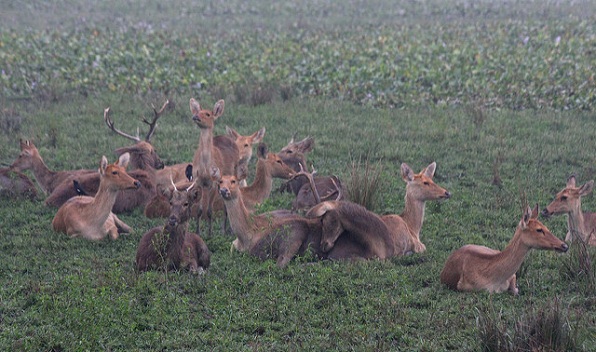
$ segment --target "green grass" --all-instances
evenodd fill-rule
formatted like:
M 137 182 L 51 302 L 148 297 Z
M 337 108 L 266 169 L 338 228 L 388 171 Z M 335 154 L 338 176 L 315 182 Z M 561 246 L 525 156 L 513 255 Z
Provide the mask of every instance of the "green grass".
M 334 174 L 348 181 L 354 160 L 365 157 L 382 171 L 376 213 L 398 213 L 402 211 L 405 185 L 400 176 L 400 163 L 407 162 L 416 172 L 436 160 L 435 181 L 453 194 L 450 200 L 428 204 L 421 236 L 428 250 L 424 253 L 380 262 L 312 262 L 311 258 L 297 258 L 285 269 L 229 250 L 232 238 L 217 232 L 205 241 L 213 253 L 211 268 L 200 278 L 184 272 L 137 273 L 134 269 L 135 250 L 142 234 L 162 221 L 146 219 L 140 210 L 121 216 L 135 231 L 115 241 L 92 243 L 52 232 L 50 224 L 56 210 L 44 206 L 42 201 L 0 201 L 0 350 L 314 350 L 480 351 L 478 319 L 488 312 L 502 320 L 493 323 L 509 332 L 531 312 L 548 311 L 555 300 L 571 326 L 576 350 L 591 351 L 596 343 L 596 297 L 584 275 L 574 275 L 566 257 L 550 252 L 530 252 L 519 274 L 520 296 L 455 293 L 440 285 L 439 274 L 449 253 L 469 242 L 501 249 L 508 243 L 522 214 L 522 199 L 545 206 L 573 172 L 580 183 L 595 179 L 593 65 L 594 26 L 589 15 L 593 3 L 514 2 L 500 8 L 491 2 L 359 2 L 348 8 L 332 1 L 276 2 L 215 1 L 193 4 L 149 1 L 143 8 L 123 0 L 101 2 L 60 0 L 51 2 L 3 2 L 0 14 L 0 69 L 11 68 L 0 80 L 0 165 L 9 165 L 19 152 L 19 138 L 33 138 L 50 169 L 97 168 L 102 154 L 115 161 L 114 149 L 130 143 L 108 131 L 103 121 L 103 109 L 109 105 L 118 128 L 132 133 L 167 96 L 176 108 L 162 117 L 152 141 L 166 165 L 190 160 L 198 143 L 198 130 L 190 120 L 188 102 L 191 96 L 210 107 L 220 98 L 227 100 L 224 115 L 217 123 L 215 134 L 224 134 L 226 124 L 246 135 L 266 126 L 265 141 L 274 152 L 286 144 L 293 134 L 315 137 L 315 147 L 308 157 L 321 175 Z M 492 67 L 472 74 L 471 60 L 481 47 Z M 276 194 L 260 210 L 289 208 L 292 198 Z M 564 217 L 555 217 L 543 222 L 561 239 L 567 231 Z M 383 71 L 381 65 L 395 50 L 403 55 L 399 65 Z M 101 70 L 90 70 L 96 55 L 114 55 Z M 528 32 L 537 45 L 523 47 L 517 39 Z M 593 194 L 583 199 L 584 210 L 596 211 Z M 391 72 L 413 75 L 397 87 Z M 274 93 L 250 96 L 253 88 L 262 85 Z M 564 94 L 554 86 L 573 86 L 574 95 Z M 217 60 L 203 61 L 207 50 L 217 54 Z M 190 56 L 172 59 L 182 47 Z M 558 34 L 565 49 L 551 45 Z M 371 102 L 366 93 L 384 91 Z M 192 86 L 204 78 L 202 90 Z M 143 45 L 156 55 L 145 56 Z M 450 71 L 443 64 L 456 60 Z M 35 80 L 38 90 L 26 88 Z M 343 64 L 356 69 L 342 71 Z

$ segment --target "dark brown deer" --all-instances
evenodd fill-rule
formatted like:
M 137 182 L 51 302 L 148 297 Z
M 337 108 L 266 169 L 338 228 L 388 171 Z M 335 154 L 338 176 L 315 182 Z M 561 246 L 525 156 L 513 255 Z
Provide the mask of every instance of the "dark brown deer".
M 6 168 L 0 168 L 0 198 L 6 198 L 19 199 L 23 198 L 33 200 L 37 199 L 37 190 L 35 184 L 23 173 Z
M 319 194 L 319 199 L 317 199 L 312 189 L 310 183 L 303 184 L 300 188 L 296 197 L 292 204 L 292 209 L 295 211 L 306 211 L 322 201 L 337 200 L 343 200 L 343 186 L 339 178 L 333 175 L 334 176 L 322 177 L 314 177 L 313 181 L 318 194 Z
M 34 176 L 38 184 L 45 194 L 51 194 L 57 186 L 65 181 L 72 179 L 73 176 L 78 176 L 86 174 L 95 174 L 97 170 L 83 169 L 79 170 L 53 171 L 48 168 L 44 162 L 38 150 L 32 141 L 20 139 L 20 145 L 21 151 L 19 155 L 14 161 L 9 169 L 19 172 L 26 170 L 32 170 Z
M 196 100 L 192 98 L 190 100 L 190 108 L 192 115 L 192 120 L 196 123 L 200 130 L 199 143 L 193 158 L 193 175 L 198 187 L 202 188 L 202 193 L 197 213 L 197 233 L 200 233 L 200 220 L 204 213 L 206 214 L 208 226 L 208 235 L 210 236 L 212 232 L 213 204 L 215 198 L 217 194 L 217 184 L 213 182 L 212 175 L 212 169 L 216 166 L 223 174 L 236 175 L 239 158 L 239 152 L 237 146 L 232 140 L 228 138 L 231 143 L 214 144 L 214 140 L 213 131 L 216 120 L 223 115 L 225 105 L 224 100 L 219 100 L 214 106 L 213 110 L 204 110 Z
M 572 242 L 578 238 L 590 246 L 596 246 L 596 237 L 592 234 L 596 232 L 596 213 L 582 211 L 581 200 L 582 197 L 592 192 L 594 184 L 594 180 L 590 180 L 580 187 L 576 186 L 576 177 L 573 175 L 567 179 L 566 187 L 557 194 L 552 202 L 542 211 L 542 215 L 546 217 L 559 214 L 566 214 L 568 219 L 568 232 L 565 239 L 568 242 Z
M 127 174 L 126 170 L 130 157 L 128 153 L 123 153 L 118 161 L 110 165 L 104 155 L 101 160 L 99 169 L 100 179 L 99 189 L 94 197 L 84 196 L 74 197 L 59 208 L 52 222 L 54 231 L 65 233 L 71 237 L 81 237 L 91 240 L 98 241 L 109 235 L 111 239 L 117 239 L 120 233 L 130 232 L 130 227 L 121 221 L 111 210 L 116 200 L 118 191 L 126 189 L 137 189 L 141 186 L 139 182 Z
M 282 160 L 296 172 L 307 169 L 306 158 L 306 154 L 311 151 L 314 146 L 314 139 L 311 137 L 307 137 L 300 141 L 296 142 L 294 140 L 294 136 L 288 143 L 288 144 L 281 149 L 277 154 Z M 309 182 L 303 178 L 295 178 L 284 184 L 280 190 L 282 191 L 287 191 L 297 195 L 301 187 Z
M 519 294 L 516 284 L 516 274 L 524 260 L 527 253 L 532 249 L 553 250 L 559 252 L 566 252 L 569 246 L 553 235 L 538 219 L 538 203 L 533 210 L 529 207 L 525 210 L 512 239 L 503 251 L 500 251 L 483 246 L 475 245 L 466 245 L 455 251 L 450 255 L 445 264 L 440 276 L 441 283 L 453 290 L 462 291 L 476 291 L 483 290 L 493 293 L 508 291 L 515 295 Z
M 139 244 L 136 257 L 136 266 L 139 271 L 144 271 L 161 268 L 177 270 L 183 268 L 187 268 L 194 273 L 201 273 L 209 267 L 211 254 L 203 240 L 196 234 L 188 232 L 188 222 L 191 218 L 191 208 L 200 192 L 193 190 L 194 183 L 183 190 L 179 190 L 172 181 L 172 189 L 169 195 L 170 207 L 170 214 L 166 223 L 163 227 L 155 227 L 143 235 Z

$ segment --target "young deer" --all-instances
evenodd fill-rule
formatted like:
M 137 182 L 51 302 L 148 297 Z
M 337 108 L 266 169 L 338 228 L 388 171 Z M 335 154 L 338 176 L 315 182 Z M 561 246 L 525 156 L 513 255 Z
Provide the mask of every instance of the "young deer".
M 13 198 L 24 198 L 32 200 L 37 199 L 37 189 L 31 180 L 25 174 L 6 168 L 0 168 L 0 197 Z
M 194 183 L 184 190 L 178 190 L 172 179 L 173 189 L 169 195 L 170 213 L 166 224 L 162 227 L 155 227 L 144 234 L 139 243 L 136 258 L 136 266 L 139 271 L 145 271 L 157 268 L 177 269 L 187 267 L 192 273 L 201 273 L 209 267 L 211 254 L 205 243 L 198 235 L 188 232 L 188 222 L 191 217 L 191 206 L 195 203 L 198 192 L 193 191 Z
M 556 237 L 538 219 L 538 203 L 533 210 L 529 206 L 525 211 L 512 239 L 503 251 L 495 250 L 484 246 L 474 245 L 465 245 L 451 254 L 447 260 L 440 276 L 441 283 L 453 290 L 462 291 L 474 291 L 485 290 L 492 293 L 497 293 L 508 291 L 515 295 L 519 294 L 516 284 L 516 273 L 519 269 L 527 253 L 532 249 L 553 250 L 559 252 L 567 252 L 568 245 Z
M 95 173 L 95 170 L 81 169 L 82 170 L 52 171 L 47 167 L 33 142 L 29 140 L 20 140 L 20 145 L 21 151 L 19 155 L 15 160 L 10 167 L 10 169 L 19 172 L 26 170 L 32 170 L 34 176 L 38 184 L 45 194 L 51 194 L 57 186 L 66 180 L 70 180 L 72 177 L 87 174 Z
M 126 169 L 130 158 L 129 153 L 124 153 L 115 164 L 109 164 L 104 155 L 101 160 L 99 170 L 101 181 L 95 197 L 81 196 L 72 198 L 59 208 L 52 222 L 53 229 L 57 232 L 62 232 L 72 237 L 81 237 L 91 240 L 100 240 L 108 235 L 113 239 L 117 239 L 120 233 L 129 232 L 130 228 L 111 212 L 119 190 L 130 189 L 137 189 L 141 186 L 139 182 L 126 173 Z
M 559 214 L 567 214 L 568 218 L 568 232 L 565 239 L 569 243 L 579 238 L 585 243 L 591 246 L 596 246 L 596 236 L 590 235 L 596 231 L 596 213 L 584 212 L 581 209 L 581 197 L 592 192 L 594 184 L 594 180 L 589 181 L 579 187 L 576 186 L 576 177 L 573 175 L 567 179 L 566 187 L 557 194 L 552 202 L 542 211 L 542 215 L 546 217 Z
M 244 204 L 238 181 L 236 176 L 220 176 L 219 181 L 219 192 L 224 201 L 231 227 L 236 238 L 231 246 L 239 251 L 247 252 L 264 260 L 272 258 L 276 259 L 278 267 L 285 267 L 294 256 L 302 254 L 309 250 L 317 256 L 322 256 L 319 246 L 321 235 L 321 227 L 319 219 L 308 219 L 296 216 L 279 218 L 267 214 L 255 215 L 250 213 Z M 219 176 L 217 169 L 214 175 Z
M 200 129 L 199 144 L 193 158 L 193 179 L 202 190 L 202 194 L 198 208 L 197 221 L 197 234 L 200 229 L 199 222 L 204 213 L 206 213 L 208 225 L 208 235 L 210 236 L 212 232 L 213 202 L 216 196 L 217 189 L 217 185 L 213 183 L 211 175 L 212 169 L 214 167 L 218 168 L 223 174 L 232 175 L 236 174 L 239 157 L 239 152 L 235 143 L 229 138 L 230 143 L 226 144 L 214 144 L 214 139 L 213 132 L 215 121 L 224 113 L 224 100 L 219 100 L 214 106 L 213 110 L 203 110 L 200 105 L 195 99 L 190 98 L 190 108 L 192 115 L 192 119 Z

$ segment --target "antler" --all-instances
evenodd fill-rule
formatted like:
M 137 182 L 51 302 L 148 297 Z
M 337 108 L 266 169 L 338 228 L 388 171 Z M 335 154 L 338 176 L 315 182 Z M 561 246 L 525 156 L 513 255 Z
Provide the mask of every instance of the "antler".
M 149 142 L 157 126 L 157 121 L 161 116 L 162 112 L 163 113 L 170 103 L 171 102 L 167 99 L 159 111 L 157 110 L 153 104 L 152 103 L 152 107 L 154 112 L 154 117 L 152 121 L 150 123 L 144 116 L 142 121 L 150 126 L 149 132 L 147 134 L 145 138 L 145 141 Z
M 314 174 L 316 174 L 316 169 L 315 171 L 314 165 L 311 165 L 312 172 L 310 173 L 304 170 L 301 163 L 300 164 L 300 171 L 294 174 L 290 179 L 290 180 L 300 176 L 303 176 L 307 178 L 310 184 L 316 203 L 318 204 L 321 202 L 321 198 L 316 187 L 314 180 Z
M 152 121 L 148 121 L 145 117 L 142 117 L 142 121 L 148 125 L 149 125 L 149 130 L 145 138 L 145 142 L 150 142 L 151 137 L 154 133 L 157 126 L 157 121 L 161 116 L 170 103 L 167 99 L 159 111 L 158 111 L 152 103 L 152 107 L 154 112 L 154 116 Z M 110 117 L 110 106 L 104 110 L 104 120 L 107 126 L 114 132 L 124 137 L 132 140 L 136 142 L 140 142 L 139 132 L 138 128 L 135 136 L 130 135 L 115 128 L 113 120 Z
M 336 182 L 342 183 L 341 182 L 337 176 L 331 176 L 330 179 L 332 183 L 335 188 L 335 190 L 330 190 L 325 194 L 322 197 L 322 199 L 326 200 L 330 199 L 332 195 L 337 194 L 336 198 L 335 196 L 335 201 L 339 201 L 339 200 L 343 199 L 342 189 L 340 185 Z M 336 181 L 337 178 L 337 182 Z

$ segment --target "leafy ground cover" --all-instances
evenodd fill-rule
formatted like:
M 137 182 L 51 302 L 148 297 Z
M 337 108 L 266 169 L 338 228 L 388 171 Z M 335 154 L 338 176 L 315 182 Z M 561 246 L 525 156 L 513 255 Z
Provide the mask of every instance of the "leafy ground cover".
M 51 232 L 50 223 L 55 211 L 38 201 L 0 201 L 0 350 L 355 350 L 480 351 L 485 345 L 482 322 L 490 318 L 510 336 L 530 312 L 559 310 L 574 343 L 566 350 L 591 351 L 596 346 L 594 272 L 572 272 L 577 255 L 559 255 L 549 252 L 531 252 L 519 273 L 520 296 L 455 293 L 440 285 L 438 277 L 447 256 L 462 245 L 472 243 L 503 249 L 513 234 L 524 201 L 546 205 L 573 172 L 582 183 L 595 178 L 593 94 L 594 27 L 592 2 L 421 2 L 353 1 L 350 8 L 333 1 L 274 2 L 214 1 L 194 4 L 150 1 L 143 8 L 124 0 L 100 1 L 2 2 L 0 30 L 0 164 L 7 165 L 18 155 L 18 138 L 34 138 L 50 169 L 96 168 L 102 155 L 114 160 L 113 150 L 128 142 L 110 134 L 102 121 L 104 107 L 110 106 L 121 129 L 134 132 L 142 115 L 151 115 L 150 104 L 160 105 L 167 95 L 176 108 L 162 117 L 153 141 L 166 164 L 191 160 L 199 135 L 189 119 L 188 100 L 192 95 L 208 107 L 221 97 L 227 100 L 224 116 L 217 122 L 216 134 L 222 134 L 226 124 L 245 134 L 267 127 L 265 142 L 276 151 L 292 137 L 314 136 L 317 145 L 309 157 L 320 173 L 349 178 L 352 163 L 365 157 L 382 167 L 376 211 L 398 213 L 403 209 L 404 184 L 398 173 L 401 161 L 418 170 L 436 160 L 438 167 L 435 180 L 454 195 L 447 201 L 428 204 L 422 234 L 428 252 L 391 260 L 353 263 L 311 262 L 309 257 L 297 259 L 285 269 L 229 250 L 232 238 L 218 232 L 205 240 L 213 253 L 211 269 L 200 278 L 184 272 L 138 274 L 134 269 L 135 249 L 143 232 L 161 222 L 144 218 L 140 210 L 121 216 L 135 231 L 117 241 L 91 243 Z M 561 239 L 566 231 L 565 218 L 557 217 L 543 221 Z M 289 207 L 290 196 L 277 194 L 261 210 Z M 585 210 L 596 210 L 593 194 L 583 200 Z

